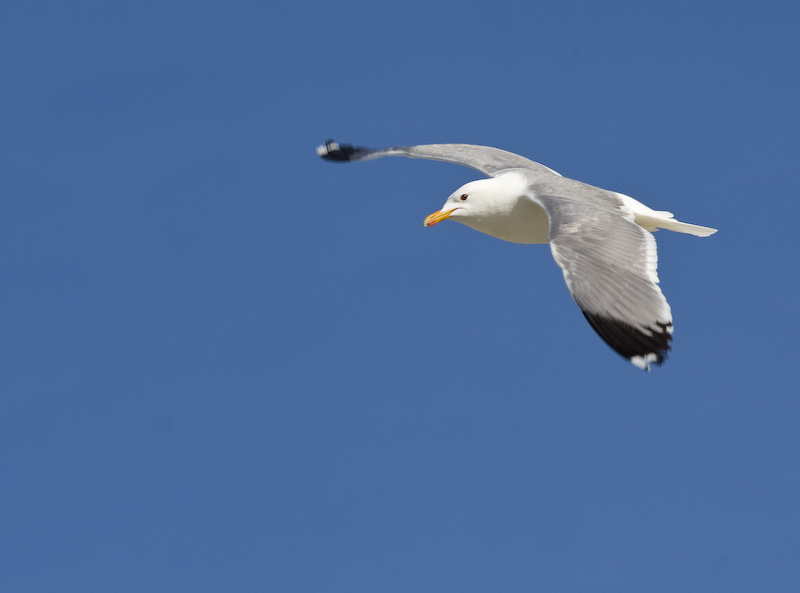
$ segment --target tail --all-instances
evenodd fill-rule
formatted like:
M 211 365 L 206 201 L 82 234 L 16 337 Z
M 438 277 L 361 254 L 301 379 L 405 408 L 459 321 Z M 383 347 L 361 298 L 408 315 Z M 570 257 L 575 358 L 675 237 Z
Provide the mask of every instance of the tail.
M 635 222 L 649 231 L 654 231 L 659 229 L 663 229 L 681 233 L 689 234 L 700 237 L 707 237 L 717 232 L 717 229 L 683 222 L 677 220 L 671 217 L 665 218 L 636 214 L 635 217 Z
M 717 229 L 686 223 L 676 220 L 671 212 L 665 211 L 657 211 L 650 208 L 628 196 L 617 192 L 612 192 L 618 197 L 634 216 L 634 222 L 648 231 L 653 232 L 659 229 L 663 229 L 681 233 L 691 234 L 700 237 L 707 237 L 717 232 Z

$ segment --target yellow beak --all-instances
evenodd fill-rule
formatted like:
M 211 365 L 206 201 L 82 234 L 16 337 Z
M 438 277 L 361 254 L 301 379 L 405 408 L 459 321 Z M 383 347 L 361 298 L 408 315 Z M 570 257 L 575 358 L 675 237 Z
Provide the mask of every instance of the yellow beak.
M 434 225 L 450 217 L 450 215 L 457 209 L 452 209 L 445 211 L 438 211 L 433 213 L 426 217 L 423 223 L 425 227 L 429 227 Z

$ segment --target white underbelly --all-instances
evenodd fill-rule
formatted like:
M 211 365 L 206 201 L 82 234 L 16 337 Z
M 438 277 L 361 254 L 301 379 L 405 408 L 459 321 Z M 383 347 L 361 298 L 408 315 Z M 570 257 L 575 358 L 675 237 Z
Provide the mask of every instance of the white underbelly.
M 548 243 L 548 219 L 546 214 L 539 206 L 529 199 L 520 199 L 510 211 L 501 215 L 496 214 L 490 218 L 483 219 L 475 218 L 455 219 L 469 227 L 499 239 L 514 243 L 533 244 Z

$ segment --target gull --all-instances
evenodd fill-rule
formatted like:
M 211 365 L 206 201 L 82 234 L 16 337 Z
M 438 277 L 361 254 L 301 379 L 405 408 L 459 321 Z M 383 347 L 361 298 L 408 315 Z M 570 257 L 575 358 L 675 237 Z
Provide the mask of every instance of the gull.
M 489 177 L 465 184 L 450 195 L 442 208 L 426 217 L 423 225 L 428 227 L 449 219 L 499 239 L 520 244 L 549 244 L 554 259 L 562 270 L 568 290 L 591 326 L 610 347 L 640 369 L 649 371 L 651 364 L 661 365 L 669 352 L 673 329 L 671 310 L 658 284 L 656 242 L 652 232 L 662 229 L 704 237 L 714 234 L 717 229 L 680 222 L 670 212 L 653 210 L 631 197 L 564 177 L 547 167 L 524 157 L 498 148 L 466 144 L 437 144 L 371 149 L 328 141 L 317 148 L 317 154 L 325 160 L 343 162 L 369 160 L 389 155 L 454 163 L 472 168 Z

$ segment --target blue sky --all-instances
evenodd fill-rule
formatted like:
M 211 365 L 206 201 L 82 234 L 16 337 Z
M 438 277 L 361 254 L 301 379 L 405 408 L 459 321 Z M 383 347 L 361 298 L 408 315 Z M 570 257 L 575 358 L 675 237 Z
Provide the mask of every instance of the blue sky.
M 800 577 L 800 516 L 797 273 L 798 47 L 795 29 L 800 10 L 791 3 L 403 2 L 168 2 L 5 2 L 0 10 L 1 355 L 0 360 L 0 590 L 17 592 L 272 591 L 391 592 L 555 591 L 674 592 L 796 591 Z M 476 172 L 451 165 L 399 159 L 340 165 L 319 161 L 313 148 L 328 137 L 369 146 L 449 142 L 488 144 L 517 152 L 583 181 L 625 193 L 687 221 L 721 229 L 710 239 L 658 232 L 661 283 L 676 318 L 673 351 L 665 366 L 644 374 L 611 351 L 593 332 L 571 300 L 547 247 L 506 244 L 450 222 L 425 230 L 421 221 Z

